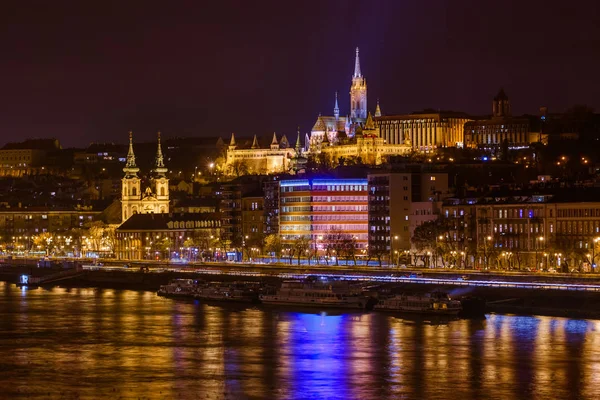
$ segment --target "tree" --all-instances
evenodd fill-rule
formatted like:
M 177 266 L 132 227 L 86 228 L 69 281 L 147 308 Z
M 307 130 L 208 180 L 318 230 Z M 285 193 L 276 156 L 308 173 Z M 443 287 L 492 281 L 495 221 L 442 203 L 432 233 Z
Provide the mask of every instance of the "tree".
M 153 242 L 153 250 L 159 252 L 164 259 L 166 253 L 166 259 L 170 259 L 170 251 L 173 246 L 173 242 L 170 238 L 164 237 L 166 238 L 158 239 Z
M 106 225 L 104 229 L 101 243 L 102 249 L 111 253 L 113 255 L 116 243 L 116 230 L 114 226 L 110 226 Z
M 36 246 L 36 248 L 46 252 L 46 255 L 49 255 L 50 251 L 52 247 L 52 243 L 54 240 L 54 238 L 52 234 L 48 232 L 43 232 L 38 235 L 34 236 L 33 241 L 34 246 Z
M 341 240 L 341 251 L 342 255 L 346 258 L 346 265 L 348 264 L 348 260 L 351 259 L 353 260 L 355 267 L 356 265 L 356 260 L 357 244 L 356 240 L 354 236 L 349 234 L 344 234 Z
M 372 246 L 374 247 L 369 247 L 369 257 L 375 257 L 378 261 L 379 266 L 381 269 L 382 265 L 382 260 L 383 258 L 388 256 L 390 252 L 383 247 L 377 246 Z
M 101 221 L 94 221 L 86 224 L 85 226 L 87 229 L 87 237 L 89 238 L 90 250 L 96 251 L 100 250 L 102 244 L 102 240 L 104 235 L 105 224 Z
M 242 160 L 237 160 L 233 161 L 230 167 L 232 173 L 237 177 L 248 174 L 249 170 L 248 166 L 246 162 Z
M 417 227 L 414 232 L 411 242 L 419 251 L 423 253 L 422 257 L 425 265 L 429 262 L 429 255 L 433 254 L 441 256 L 443 264 L 447 245 L 444 245 L 449 227 L 445 225 L 446 219 L 439 218 L 436 220 L 428 221 Z M 442 240 L 438 239 L 442 236 Z
M 264 247 L 266 251 L 270 253 L 274 253 L 278 261 L 281 257 L 283 246 L 281 241 L 281 237 L 277 234 L 271 234 L 266 236 L 264 242 Z
M 298 265 L 300 265 L 300 260 L 302 256 L 307 254 L 309 249 L 310 249 L 311 241 L 309 236 L 306 236 L 302 235 L 297 238 L 294 242 L 293 246 L 294 252 L 297 256 L 298 261 Z

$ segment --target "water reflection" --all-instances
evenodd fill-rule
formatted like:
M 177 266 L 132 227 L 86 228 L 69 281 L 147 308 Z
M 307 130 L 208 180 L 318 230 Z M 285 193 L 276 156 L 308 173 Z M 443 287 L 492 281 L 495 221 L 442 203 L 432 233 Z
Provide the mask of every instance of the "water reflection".
M 2 397 L 105 398 L 332 398 L 355 399 L 408 398 L 480 399 L 485 398 L 598 398 L 600 394 L 600 322 L 557 318 L 489 315 L 485 321 L 433 321 L 400 318 L 386 314 L 295 312 L 268 308 L 208 305 L 192 301 L 176 301 L 160 298 L 148 292 L 90 289 L 19 289 L 9 284 L 0 284 L 0 392 Z

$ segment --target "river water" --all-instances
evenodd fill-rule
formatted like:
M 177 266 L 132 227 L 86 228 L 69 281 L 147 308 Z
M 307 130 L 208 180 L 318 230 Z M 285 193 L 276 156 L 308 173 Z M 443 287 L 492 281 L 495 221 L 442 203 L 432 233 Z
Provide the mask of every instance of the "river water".
M 340 313 L 298 312 L 262 307 L 222 306 L 161 298 L 150 292 L 84 288 L 21 289 L 9 283 L 0 283 L 0 398 L 132 399 L 145 398 L 170 399 L 423 399 L 535 399 L 600 398 L 600 321 L 542 317 L 488 315 L 486 320 L 432 321 L 400 318 L 382 313 Z

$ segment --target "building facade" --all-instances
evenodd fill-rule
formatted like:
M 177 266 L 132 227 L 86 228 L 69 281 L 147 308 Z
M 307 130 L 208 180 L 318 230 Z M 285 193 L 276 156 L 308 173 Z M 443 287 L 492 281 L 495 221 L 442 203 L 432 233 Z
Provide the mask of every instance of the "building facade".
M 398 115 L 382 116 L 374 119 L 386 144 L 393 145 L 406 145 L 416 151 L 426 152 L 434 150 L 439 147 L 463 147 L 464 143 L 464 125 L 472 119 L 465 114 L 457 112 L 436 112 L 432 110 L 426 110 L 422 112 L 404 115 Z
M 133 143 L 132 133 L 130 131 L 129 138 L 129 148 L 127 158 L 126 165 L 123 169 L 125 175 L 122 179 L 121 203 L 122 207 L 122 222 L 124 222 L 133 215 L 137 214 L 156 213 L 169 213 L 169 179 L 166 177 L 167 169 L 164 164 L 160 140 L 160 131 L 158 134 L 158 142 L 154 168 L 152 169 L 151 184 L 143 192 L 141 188 L 142 180 L 138 175 L 139 169 L 136 164 Z
M 28 175 L 32 175 L 56 173 L 55 169 L 52 165 L 51 158 L 55 158 L 62 148 L 57 139 L 29 139 L 22 142 L 18 142 L 8 143 L 0 149 L 0 176 L 9 176 L 18 177 Z
M 456 247 L 468 255 L 467 265 L 472 266 L 522 269 L 526 268 L 545 269 L 551 268 L 564 269 L 568 266 L 589 271 L 591 265 L 599 263 L 600 253 L 600 202 L 554 202 L 551 196 L 532 196 L 520 198 L 486 200 L 464 199 L 448 199 L 443 207 L 442 216 L 455 221 L 455 229 L 449 231 L 448 240 L 456 243 Z
M 115 234 L 115 253 L 118 259 L 125 260 L 160 259 L 199 259 L 199 252 L 213 252 L 217 250 L 211 247 L 220 234 L 221 222 L 220 214 L 214 213 L 181 214 L 167 213 L 159 214 L 147 213 L 145 214 L 135 214 L 117 228 Z
M 369 174 L 368 183 L 369 209 L 368 213 L 369 233 L 368 239 L 369 249 L 372 255 L 390 257 L 399 252 L 411 249 L 411 239 L 417 226 L 425 222 L 436 219 L 439 215 L 442 199 L 448 196 L 448 174 L 433 172 L 390 172 Z
M 264 231 L 265 235 L 279 234 L 279 208 L 280 186 L 279 188 L 280 181 L 275 177 L 272 179 L 265 181 L 263 185 L 264 199 L 264 224 L 265 222 Z
M 491 118 L 480 118 L 467 122 L 464 127 L 465 146 L 472 148 L 480 148 L 495 151 L 499 149 L 504 143 L 510 148 L 520 148 L 527 147 L 532 143 L 540 141 L 545 141 L 540 134 L 540 120 L 536 117 L 530 116 L 512 117 L 510 100 L 502 88 L 493 100 L 492 109 L 493 113 Z
M 380 134 L 379 127 L 374 121 L 367 107 L 367 85 L 360 66 L 359 50 L 357 47 L 356 51 L 354 71 L 350 86 L 350 113 L 346 117 L 341 116 L 336 92 L 333 116 L 325 116 L 319 115 L 312 129 L 308 143 L 309 153 L 314 156 L 322 155 L 326 163 L 337 165 L 342 159 L 351 160 L 370 165 L 378 165 L 386 161 L 388 156 L 409 154 L 411 147 L 403 143 L 395 143 L 387 142 Z M 375 116 L 380 117 L 382 112 L 378 103 L 375 110 Z
M 320 143 L 318 148 L 326 163 L 332 165 L 341 164 L 342 160 L 354 161 L 360 164 L 375 165 L 379 165 L 385 162 L 390 156 L 405 155 L 410 154 L 411 148 L 404 144 L 392 145 L 386 144 L 384 139 L 379 134 L 379 130 L 376 126 L 370 114 L 368 114 L 367 119 L 364 125 L 355 127 L 355 136 L 351 139 L 338 139 L 336 143 L 331 143 L 327 140 Z
M 70 231 L 75 228 L 82 228 L 88 223 L 96 219 L 102 212 L 87 208 L 68 210 L 61 210 L 37 207 L 35 208 L 19 208 L 0 210 L 0 235 L 4 241 L 10 242 L 14 236 L 17 239 L 28 239 L 35 235 L 45 232 L 58 233 L 65 233 Z
M 366 249 L 368 242 L 367 230 L 368 226 L 367 179 L 302 179 L 298 180 L 280 181 L 280 233 L 283 243 L 290 245 L 301 236 L 310 239 L 312 249 L 322 250 L 328 245 L 327 241 L 329 236 L 336 232 L 349 237 L 355 242 L 357 249 Z
M 246 196 L 242 198 L 241 207 L 242 211 L 242 235 L 245 237 L 262 238 L 264 233 L 264 204 L 265 200 L 263 196 Z
M 228 175 L 234 175 L 238 176 L 246 174 L 269 174 L 284 173 L 290 171 L 292 159 L 296 157 L 297 153 L 295 148 L 291 147 L 285 134 L 278 140 L 277 136 L 274 132 L 270 146 L 267 148 L 261 148 L 255 134 L 251 148 L 240 148 L 236 143 L 233 132 L 229 144 L 226 151 L 225 162 L 222 168 Z M 298 136 L 297 144 L 301 138 Z

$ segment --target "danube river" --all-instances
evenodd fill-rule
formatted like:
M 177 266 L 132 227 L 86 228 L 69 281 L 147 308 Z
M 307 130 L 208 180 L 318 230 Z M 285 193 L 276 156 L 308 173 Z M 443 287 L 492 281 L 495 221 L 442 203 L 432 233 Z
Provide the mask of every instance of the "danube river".
M 461 320 L 446 322 L 403 319 L 387 314 L 297 312 L 257 307 L 218 306 L 161 298 L 150 292 L 84 288 L 20 289 L 11 284 L 0 283 L 0 398 L 97 398 L 231 399 L 493 399 L 600 398 L 600 321 L 492 315 L 481 321 Z

